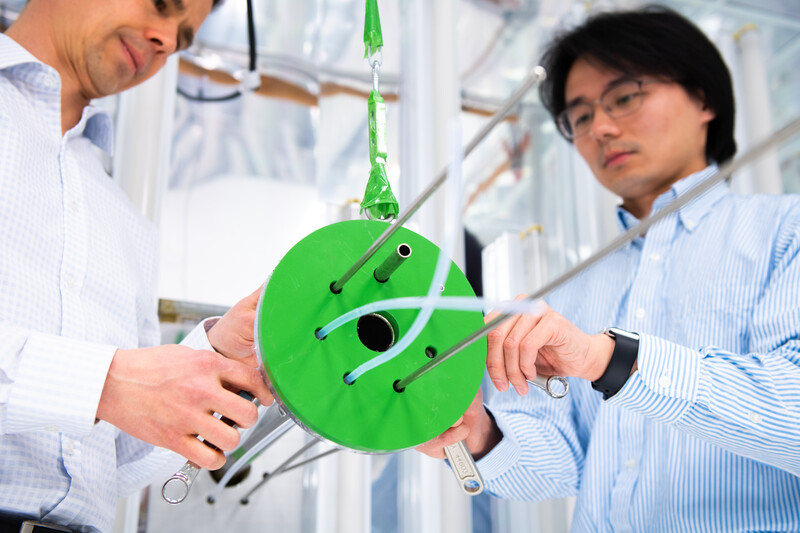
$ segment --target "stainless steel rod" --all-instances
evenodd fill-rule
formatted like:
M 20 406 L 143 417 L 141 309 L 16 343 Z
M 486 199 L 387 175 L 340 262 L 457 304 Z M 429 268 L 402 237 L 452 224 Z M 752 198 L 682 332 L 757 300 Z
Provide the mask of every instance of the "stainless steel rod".
M 373 274 L 376 280 L 381 283 L 385 283 L 403 262 L 410 257 L 412 251 L 409 245 L 405 243 L 401 243 L 375 270 Z
M 441 171 L 433 182 L 416 198 L 402 216 L 389 226 L 351 267 L 344 275 L 331 285 L 332 292 L 339 294 L 343 287 L 352 277 L 378 250 L 422 205 L 444 182 L 447 177 L 447 167 Z M 546 75 L 542 67 L 536 66 L 504 104 L 489 120 L 477 134 L 473 137 L 464 150 L 464 157 L 467 157 L 512 110 L 522 99 L 528 91 L 544 79 Z
M 541 288 L 527 299 L 537 300 L 576 276 L 640 235 L 644 235 L 649 228 L 706 192 L 719 182 L 727 178 L 744 166 L 751 163 L 765 153 L 800 131 L 800 118 L 797 118 L 746 152 L 740 157 L 730 161 L 721 167 L 718 172 L 692 189 L 686 194 L 676 199 L 663 209 L 621 234 L 596 253 Z M 446 351 L 420 367 L 408 376 L 396 382 L 394 386 L 396 391 L 402 391 L 411 383 L 513 316 L 509 314 L 501 314 Z

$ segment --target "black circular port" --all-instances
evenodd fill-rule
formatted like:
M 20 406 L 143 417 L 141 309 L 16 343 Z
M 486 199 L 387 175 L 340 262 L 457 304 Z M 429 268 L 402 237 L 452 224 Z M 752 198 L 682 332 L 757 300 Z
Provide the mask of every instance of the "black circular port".
M 332 281 L 334 282 L 331 282 L 329 287 L 330 287 L 331 292 L 335 294 L 340 294 L 342 291 L 341 287 L 338 291 L 334 289 L 334 287 L 336 283 L 336 281 Z
M 393 384 L 393 390 L 394 388 L 395 392 L 400 393 L 404 392 L 405 388 L 399 388 L 398 385 L 400 381 L 399 379 L 397 380 L 395 380 Z
M 429 346 L 425 348 L 425 355 L 430 359 L 434 359 L 438 354 L 438 352 L 435 347 Z
M 389 349 L 395 342 L 395 331 L 393 325 L 385 316 L 375 313 L 370 313 L 359 318 L 357 322 L 357 332 L 359 339 L 366 348 L 378 352 L 383 352 Z

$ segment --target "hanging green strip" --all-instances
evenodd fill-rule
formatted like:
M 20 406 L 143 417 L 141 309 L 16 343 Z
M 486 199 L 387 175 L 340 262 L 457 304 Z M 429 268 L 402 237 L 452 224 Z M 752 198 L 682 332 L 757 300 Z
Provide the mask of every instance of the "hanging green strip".
M 364 31 L 365 54 L 365 58 L 368 58 L 379 50 L 383 45 L 383 41 L 379 14 L 377 0 L 367 0 L 366 5 L 366 11 Z
M 365 54 L 372 68 L 373 80 L 373 87 L 368 100 L 369 146 L 371 169 L 360 211 L 372 220 L 392 220 L 399 214 L 398 203 L 391 189 L 385 166 L 387 158 L 386 136 L 386 104 L 379 91 L 379 81 L 380 55 L 374 59 L 375 54 L 380 54 L 383 44 L 377 0 L 367 0 L 364 35 Z
M 392 191 L 385 168 L 387 153 L 385 138 L 386 108 L 384 100 L 377 91 L 373 90 L 370 94 L 368 101 L 369 123 L 369 146 L 371 169 L 363 200 L 361 204 L 362 212 L 366 211 L 367 217 L 372 220 L 392 220 L 400 213 L 398 203 Z

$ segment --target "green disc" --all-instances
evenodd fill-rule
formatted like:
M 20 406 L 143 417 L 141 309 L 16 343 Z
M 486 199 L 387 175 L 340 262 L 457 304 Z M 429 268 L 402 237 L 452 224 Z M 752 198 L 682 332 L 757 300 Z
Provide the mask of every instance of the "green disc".
M 404 392 L 397 393 L 392 385 L 429 361 L 429 354 L 442 353 L 484 325 L 482 313 L 435 309 L 425 328 L 411 345 L 392 360 L 360 376 L 351 386 L 343 382 L 346 374 L 380 353 L 373 340 L 391 330 L 397 342 L 409 329 L 420 310 L 406 309 L 379 312 L 380 316 L 344 324 L 320 341 L 314 332 L 345 312 L 372 302 L 392 298 L 427 295 L 440 249 L 423 237 L 402 227 L 344 286 L 341 294 L 333 294 L 330 288 L 387 228 L 386 222 L 359 220 L 333 224 L 308 235 L 290 250 L 275 269 L 262 294 L 256 317 L 256 345 L 277 399 L 304 428 L 327 440 L 344 447 L 367 452 L 389 452 L 416 446 L 442 433 L 465 412 L 478 390 L 485 365 L 486 339 L 478 340 L 409 385 Z M 372 273 L 399 244 L 408 244 L 413 253 L 383 284 L 377 281 Z M 475 296 L 468 282 L 455 264 L 451 265 L 442 296 Z

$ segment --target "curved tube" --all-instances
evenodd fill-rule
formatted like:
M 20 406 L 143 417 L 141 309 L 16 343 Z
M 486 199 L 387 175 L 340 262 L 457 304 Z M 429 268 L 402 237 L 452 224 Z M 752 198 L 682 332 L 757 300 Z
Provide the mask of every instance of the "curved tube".
M 479 297 L 446 297 L 442 296 L 430 303 L 430 307 L 436 309 L 458 310 L 463 311 L 500 311 L 510 314 L 519 314 L 540 315 L 544 304 L 541 300 L 532 301 L 528 300 L 497 301 Z M 403 309 L 420 308 L 428 301 L 427 297 L 401 297 L 373 302 L 354 309 L 338 317 L 317 332 L 317 337 L 322 338 L 339 327 L 349 322 L 371 313 L 396 309 Z

